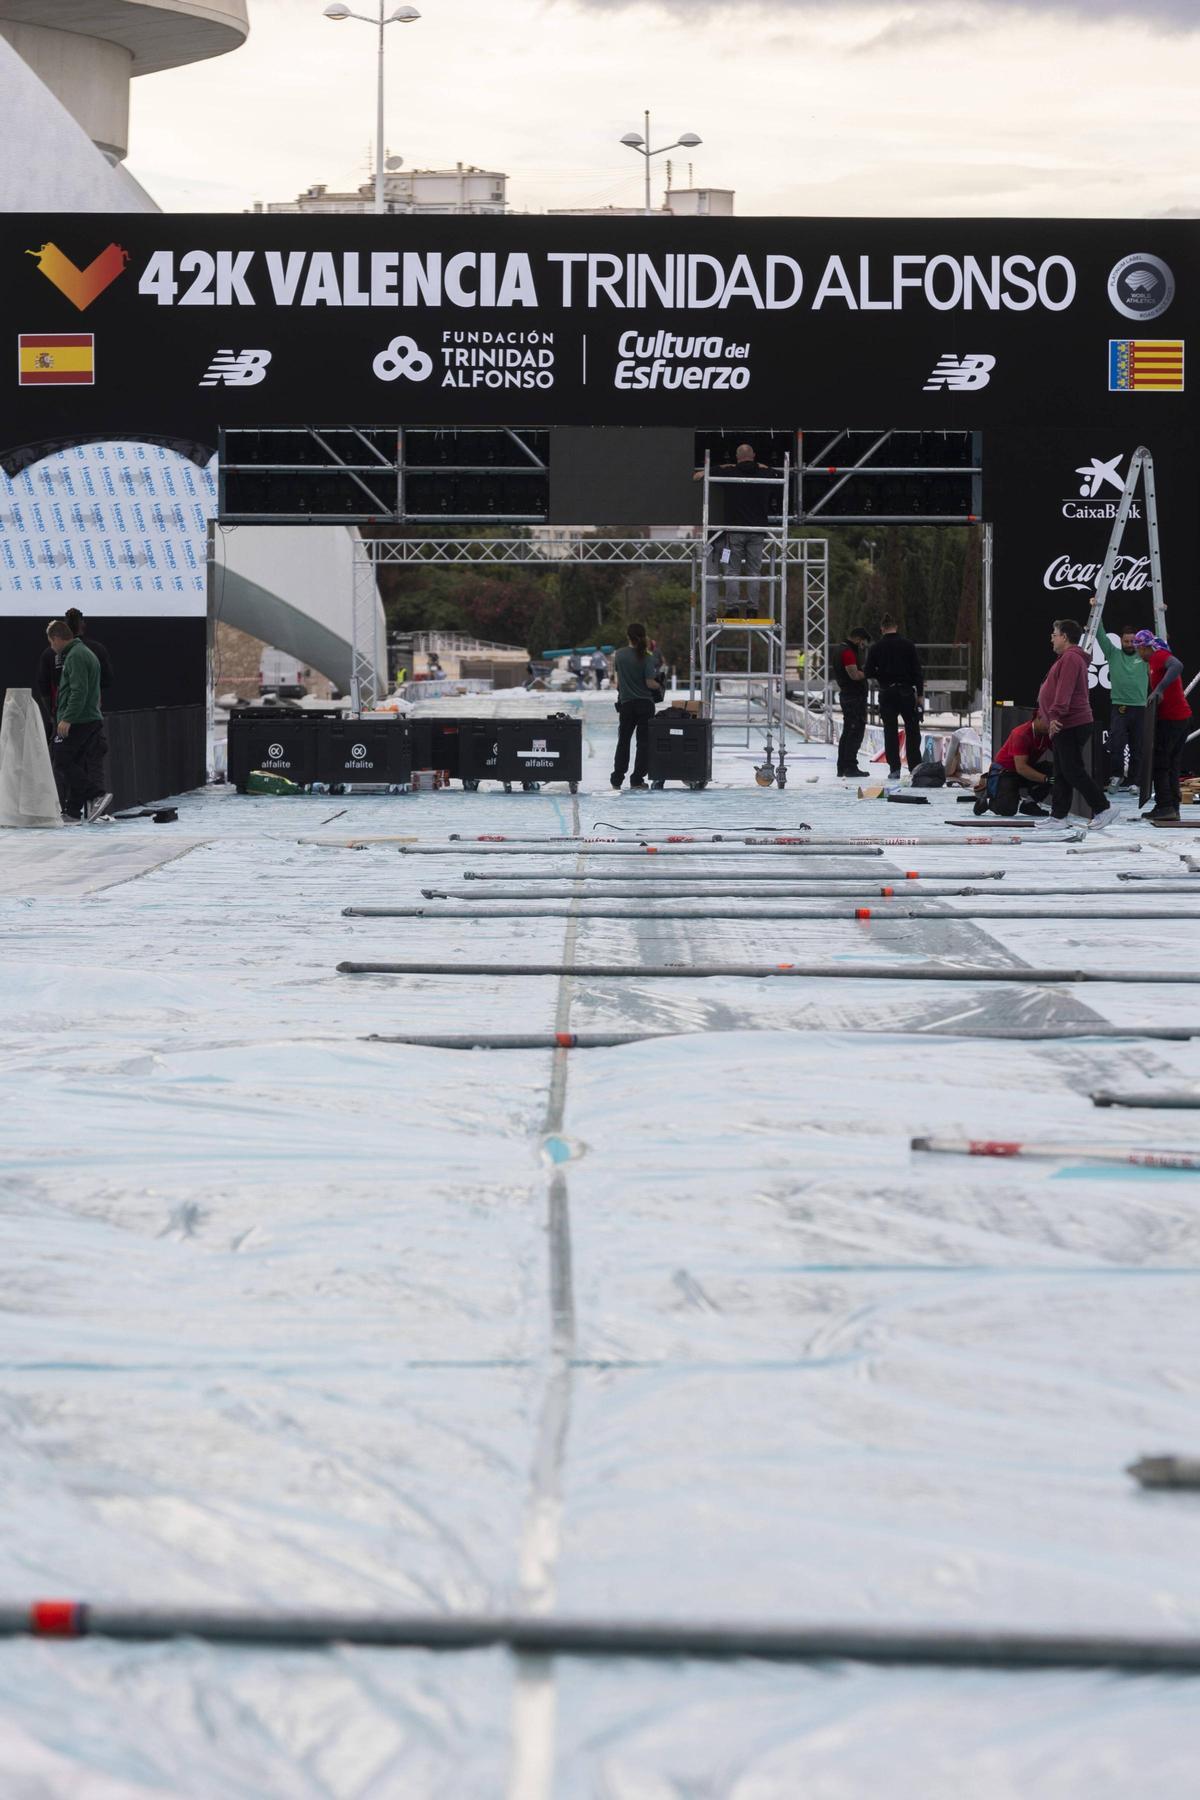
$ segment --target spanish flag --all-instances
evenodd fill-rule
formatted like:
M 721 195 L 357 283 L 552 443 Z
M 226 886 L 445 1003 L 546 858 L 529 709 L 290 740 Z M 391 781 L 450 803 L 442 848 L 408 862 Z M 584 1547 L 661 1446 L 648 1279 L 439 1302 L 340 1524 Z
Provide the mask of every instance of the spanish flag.
M 1110 340 L 1109 388 L 1114 392 L 1146 390 L 1164 392 L 1180 392 L 1184 391 L 1185 345 L 1183 340 Z
M 40 333 L 19 335 L 19 385 L 93 385 L 95 380 L 95 334 L 79 333 L 66 334 Z

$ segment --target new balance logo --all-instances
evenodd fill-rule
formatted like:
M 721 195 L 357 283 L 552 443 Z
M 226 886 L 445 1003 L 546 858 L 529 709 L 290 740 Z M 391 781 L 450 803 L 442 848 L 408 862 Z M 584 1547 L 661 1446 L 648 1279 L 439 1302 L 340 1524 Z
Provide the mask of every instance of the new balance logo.
M 955 391 L 973 391 L 989 386 L 991 374 L 996 365 L 996 357 L 984 354 L 969 354 L 960 358 L 953 355 L 945 355 L 939 360 L 923 390 L 927 392 L 949 389 Z
M 267 367 L 272 359 L 272 352 L 262 349 L 248 349 L 236 352 L 230 349 L 219 349 L 199 385 L 209 387 L 221 384 L 229 386 L 244 386 L 257 385 L 265 379 Z

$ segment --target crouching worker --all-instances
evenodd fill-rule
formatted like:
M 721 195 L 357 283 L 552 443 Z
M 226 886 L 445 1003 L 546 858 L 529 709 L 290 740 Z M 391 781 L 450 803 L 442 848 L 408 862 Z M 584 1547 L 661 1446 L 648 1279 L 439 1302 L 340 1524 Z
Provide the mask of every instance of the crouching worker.
M 974 807 L 976 815 L 990 811 L 1002 817 L 1012 818 L 1019 811 L 1028 816 L 1046 816 L 1046 809 L 1038 803 L 1039 797 L 1047 794 L 1052 781 L 1052 745 L 1046 722 L 1036 714 L 1032 720 L 1013 729 L 996 755 L 991 767 L 983 779 Z

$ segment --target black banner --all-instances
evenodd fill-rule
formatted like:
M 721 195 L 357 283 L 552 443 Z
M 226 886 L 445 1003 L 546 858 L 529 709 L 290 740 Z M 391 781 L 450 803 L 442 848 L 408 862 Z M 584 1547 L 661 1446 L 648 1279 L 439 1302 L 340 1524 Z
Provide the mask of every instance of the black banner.
M 1085 624 L 1135 447 L 1145 443 L 1153 455 L 1168 634 L 1190 675 L 1200 664 L 1200 624 L 1195 601 L 1200 535 L 1195 496 L 1198 446 L 1194 432 L 1154 426 L 1142 432 L 1134 428 L 988 433 L 985 440 L 985 511 L 994 528 L 994 698 L 1030 706 L 1053 657 L 1049 641 L 1053 620 L 1067 616 Z M 1153 597 L 1144 493 L 1140 486 L 1122 541 L 1104 616 L 1105 627 L 1115 636 L 1123 626 L 1154 629 Z M 1098 649 L 1093 652 L 1093 704 L 1098 717 L 1107 717 L 1108 665 Z
M 1152 423 L 1191 419 L 1184 372 L 1189 328 L 1200 303 L 1200 223 L 1184 221 L 622 220 L 19 214 L 4 216 L 0 324 L 14 371 L 0 418 L 0 450 L 83 436 L 159 436 L 214 445 L 218 427 L 330 423 L 721 426 L 723 422 L 833 421 L 900 429 L 1089 424 L 1134 440 Z

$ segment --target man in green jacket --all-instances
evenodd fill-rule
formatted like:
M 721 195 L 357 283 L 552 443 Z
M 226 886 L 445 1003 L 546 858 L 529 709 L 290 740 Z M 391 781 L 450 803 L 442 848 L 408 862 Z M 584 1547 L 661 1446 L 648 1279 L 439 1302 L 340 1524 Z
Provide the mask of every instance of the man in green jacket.
M 46 629 L 50 648 L 62 658 L 57 697 L 53 762 L 65 820 L 91 822 L 103 814 L 113 798 L 103 787 L 103 761 L 108 748 L 100 705 L 100 663 L 92 651 L 73 632 L 66 620 L 54 619 Z
M 1096 640 L 1109 665 L 1111 685 L 1111 713 L 1107 739 L 1109 786 L 1139 790 L 1141 757 L 1143 752 L 1143 726 L 1148 691 L 1147 668 L 1134 643 L 1135 627 L 1126 625 L 1121 628 L 1119 645 L 1102 626 Z M 1128 752 L 1128 771 L 1124 766 Z

